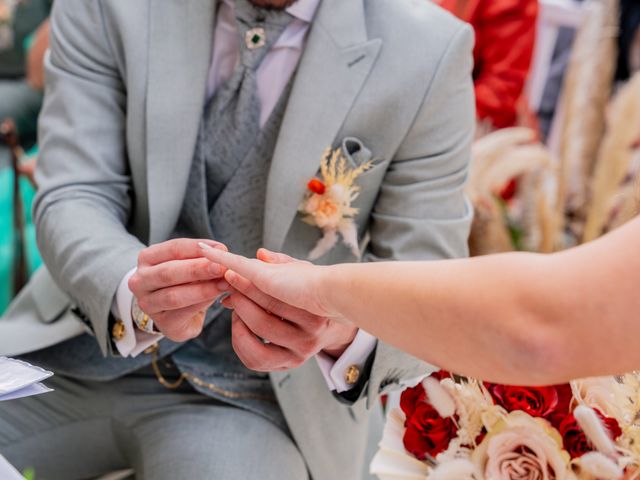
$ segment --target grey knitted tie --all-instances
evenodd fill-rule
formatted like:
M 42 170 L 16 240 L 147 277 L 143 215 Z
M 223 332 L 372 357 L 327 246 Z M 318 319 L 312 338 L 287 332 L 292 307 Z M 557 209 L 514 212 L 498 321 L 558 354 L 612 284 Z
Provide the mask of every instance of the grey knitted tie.
M 255 143 L 260 132 L 260 101 L 257 88 L 256 71 L 269 49 L 280 36 L 293 17 L 283 10 L 268 10 L 256 7 L 247 0 L 236 0 L 235 9 L 240 45 L 240 57 L 238 65 L 231 77 L 216 93 L 206 105 L 200 131 L 199 148 L 195 155 L 202 155 L 209 182 L 207 192 L 207 205 L 210 209 L 227 183 Z

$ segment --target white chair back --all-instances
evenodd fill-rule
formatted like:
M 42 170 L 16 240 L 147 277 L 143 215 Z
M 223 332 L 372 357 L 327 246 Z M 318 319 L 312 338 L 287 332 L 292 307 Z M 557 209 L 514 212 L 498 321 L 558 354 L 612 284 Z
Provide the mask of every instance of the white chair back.
M 559 30 L 564 27 L 577 29 L 581 24 L 584 18 L 584 12 L 581 3 L 573 0 L 539 0 L 539 12 L 536 44 L 527 88 L 529 105 L 532 111 L 538 111 L 546 84 Z

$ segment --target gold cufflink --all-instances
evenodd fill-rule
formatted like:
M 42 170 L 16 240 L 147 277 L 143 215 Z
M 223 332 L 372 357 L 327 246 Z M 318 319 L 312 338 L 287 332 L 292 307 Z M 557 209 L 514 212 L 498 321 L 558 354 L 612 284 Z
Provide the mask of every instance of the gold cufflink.
M 124 338 L 126 332 L 124 323 L 121 321 L 117 321 L 113 326 L 112 331 L 112 335 L 115 340 L 118 341 Z
M 345 375 L 345 380 L 348 385 L 354 385 L 358 382 L 360 375 L 360 370 L 358 366 L 356 365 L 352 365 L 346 370 Z

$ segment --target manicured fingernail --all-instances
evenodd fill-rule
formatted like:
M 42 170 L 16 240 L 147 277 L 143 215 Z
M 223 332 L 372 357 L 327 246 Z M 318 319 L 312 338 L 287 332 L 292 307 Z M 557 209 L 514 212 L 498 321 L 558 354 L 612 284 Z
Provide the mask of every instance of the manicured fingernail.
M 238 279 L 238 275 L 234 272 L 230 270 L 228 270 L 225 274 L 225 279 L 231 284 L 235 283 Z
M 211 250 L 212 248 L 208 245 L 202 242 L 198 242 L 198 246 L 203 250 Z

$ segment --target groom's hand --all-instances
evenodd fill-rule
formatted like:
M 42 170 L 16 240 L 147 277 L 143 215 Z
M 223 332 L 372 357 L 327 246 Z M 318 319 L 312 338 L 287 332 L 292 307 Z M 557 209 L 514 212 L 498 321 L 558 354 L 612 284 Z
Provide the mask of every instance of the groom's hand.
M 223 301 L 224 306 L 233 310 L 232 323 L 232 342 L 235 352 L 244 364 L 252 370 L 265 372 L 286 370 L 298 367 L 317 354 L 322 351 L 337 359 L 353 341 L 358 331 L 357 327 L 341 321 L 319 316 L 286 304 L 260 291 L 248 280 L 233 271 L 226 276 L 235 292 Z M 273 261 L 274 259 L 261 258 L 265 261 Z
M 223 278 L 227 269 L 204 258 L 198 243 L 203 242 L 212 247 L 227 250 L 223 244 L 208 240 L 185 239 L 175 239 L 146 248 L 139 253 L 137 271 L 129 280 L 129 288 L 136 298 L 142 311 L 152 318 L 155 326 L 168 338 L 179 343 L 197 337 L 202 331 L 206 311 L 220 295 L 229 289 L 228 283 Z

